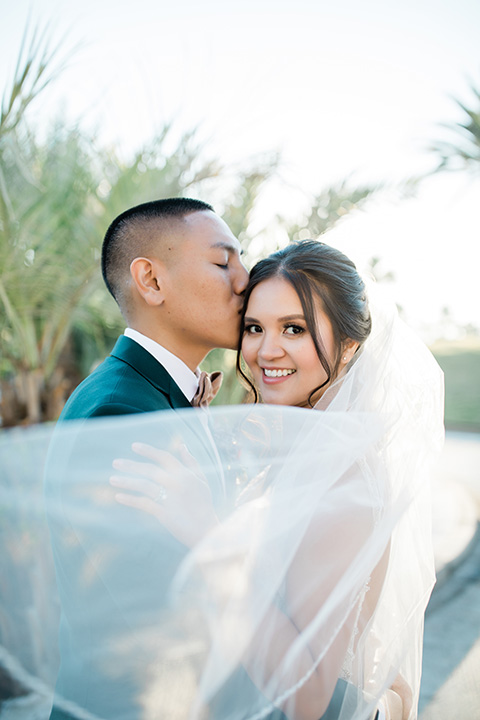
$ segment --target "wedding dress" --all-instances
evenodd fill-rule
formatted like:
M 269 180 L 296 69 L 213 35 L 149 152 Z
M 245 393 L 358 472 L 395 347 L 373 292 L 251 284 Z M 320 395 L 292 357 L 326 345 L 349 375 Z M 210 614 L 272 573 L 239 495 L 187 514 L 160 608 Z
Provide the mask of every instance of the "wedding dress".
M 423 616 L 434 581 L 431 534 L 429 469 L 442 444 L 443 385 L 441 372 L 430 354 L 390 309 L 373 309 L 373 333 L 344 376 L 336 381 L 313 410 L 277 406 L 249 405 L 143 414 L 3 432 L 0 437 L 0 513 L 3 545 L 0 608 L 0 669 L 48 705 L 54 699 L 57 717 L 149 720 L 153 718 L 247 720 L 266 718 L 359 720 L 374 717 L 383 697 L 393 688 L 402 699 L 404 718 L 415 719 L 420 681 Z M 144 493 L 151 495 L 156 469 L 131 448 L 138 441 L 180 458 L 169 470 L 169 486 L 155 496 L 167 521 L 119 504 L 109 482 L 114 458 L 126 458 L 149 466 L 150 480 L 143 478 Z M 219 522 L 202 531 L 208 503 L 214 506 Z M 181 469 L 186 447 L 193 458 L 190 470 Z

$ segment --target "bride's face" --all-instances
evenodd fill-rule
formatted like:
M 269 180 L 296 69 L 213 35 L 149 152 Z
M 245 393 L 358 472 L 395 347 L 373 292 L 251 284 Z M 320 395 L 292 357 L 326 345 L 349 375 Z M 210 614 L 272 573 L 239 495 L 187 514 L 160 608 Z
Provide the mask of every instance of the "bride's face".
M 245 315 L 245 330 L 242 342 L 242 353 L 265 403 L 296 406 L 308 406 L 308 399 L 313 389 L 325 382 L 327 375 L 318 357 L 311 334 L 308 330 L 300 300 L 294 288 L 286 281 L 280 278 L 273 278 L 260 283 L 251 293 Z M 318 328 L 327 360 L 332 368 L 336 354 L 332 327 L 329 319 L 318 299 L 315 304 Z M 312 402 L 318 400 L 327 387 L 314 394 Z

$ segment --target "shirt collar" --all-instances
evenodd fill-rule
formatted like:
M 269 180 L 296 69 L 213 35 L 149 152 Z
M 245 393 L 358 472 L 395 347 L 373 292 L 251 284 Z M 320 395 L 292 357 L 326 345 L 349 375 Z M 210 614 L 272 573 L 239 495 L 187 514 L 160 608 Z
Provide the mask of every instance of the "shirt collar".
M 191 402 L 198 388 L 198 377 L 183 361 L 154 340 L 131 328 L 126 328 L 124 335 L 135 341 L 153 356 L 167 371 L 187 399 Z

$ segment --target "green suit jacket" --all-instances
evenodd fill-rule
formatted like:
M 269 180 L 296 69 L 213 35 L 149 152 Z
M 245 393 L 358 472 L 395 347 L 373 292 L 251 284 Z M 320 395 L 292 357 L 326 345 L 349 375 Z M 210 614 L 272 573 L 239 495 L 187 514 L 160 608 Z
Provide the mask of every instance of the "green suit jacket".
M 191 407 L 190 403 L 165 369 L 151 354 L 133 340 L 125 336 L 120 336 L 110 356 L 88 377 L 80 384 L 68 400 L 60 417 L 60 421 L 102 416 L 121 415 Z

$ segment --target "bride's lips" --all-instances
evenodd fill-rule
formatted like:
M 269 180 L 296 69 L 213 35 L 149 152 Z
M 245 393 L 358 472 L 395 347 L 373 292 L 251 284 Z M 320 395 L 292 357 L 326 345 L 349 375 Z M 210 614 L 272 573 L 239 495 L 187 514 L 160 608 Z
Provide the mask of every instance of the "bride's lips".
M 291 368 L 262 368 L 262 381 L 266 384 L 276 384 L 281 383 L 285 381 L 294 374 L 296 373 L 296 370 Z

